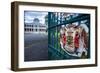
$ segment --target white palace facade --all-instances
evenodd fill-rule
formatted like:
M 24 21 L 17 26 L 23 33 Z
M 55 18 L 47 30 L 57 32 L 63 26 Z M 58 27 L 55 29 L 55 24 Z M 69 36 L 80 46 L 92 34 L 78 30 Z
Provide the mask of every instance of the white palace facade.
M 32 23 L 25 23 L 24 28 L 24 32 L 27 33 L 47 33 L 47 27 L 49 27 L 45 24 L 42 24 L 40 23 L 38 18 L 35 18 Z

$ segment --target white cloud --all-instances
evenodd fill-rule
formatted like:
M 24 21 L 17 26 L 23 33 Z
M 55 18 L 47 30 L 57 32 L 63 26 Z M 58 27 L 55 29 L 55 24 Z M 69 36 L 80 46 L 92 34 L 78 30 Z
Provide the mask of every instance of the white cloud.
M 40 21 L 40 23 L 44 24 L 45 20 L 44 17 L 49 13 L 47 12 L 42 12 L 30 11 L 25 11 L 25 22 L 30 23 L 35 19 L 33 18 L 38 18 Z

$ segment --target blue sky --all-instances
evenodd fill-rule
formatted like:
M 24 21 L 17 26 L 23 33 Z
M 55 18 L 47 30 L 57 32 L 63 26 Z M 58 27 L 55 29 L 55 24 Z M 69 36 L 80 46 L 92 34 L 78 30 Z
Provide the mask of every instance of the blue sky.
M 34 19 L 34 18 L 38 18 L 40 21 L 40 23 L 44 24 L 45 23 L 45 19 L 43 18 L 49 13 L 47 12 L 41 12 L 37 11 L 39 12 L 35 11 L 24 11 L 25 17 L 24 15 L 25 21 L 23 22 L 28 23 L 32 23 Z

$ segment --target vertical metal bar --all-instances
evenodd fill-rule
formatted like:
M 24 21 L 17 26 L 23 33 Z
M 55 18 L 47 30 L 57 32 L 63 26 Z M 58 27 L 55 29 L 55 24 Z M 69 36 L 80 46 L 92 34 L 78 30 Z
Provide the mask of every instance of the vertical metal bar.
M 58 37 L 58 27 L 56 28 L 57 30 L 57 50 L 58 48 L 58 42 L 59 44 Z M 57 13 L 57 26 L 58 24 L 58 11 Z
M 48 29 L 48 46 L 50 43 L 50 32 L 49 31 L 51 30 Z M 48 28 L 49 28 L 50 23 L 49 19 L 50 21 L 50 13 L 48 11 Z

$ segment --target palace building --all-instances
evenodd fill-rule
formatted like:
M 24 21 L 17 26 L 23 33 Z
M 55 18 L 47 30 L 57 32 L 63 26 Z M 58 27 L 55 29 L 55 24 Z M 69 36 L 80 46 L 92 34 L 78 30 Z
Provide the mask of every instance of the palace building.
M 40 23 L 40 20 L 38 18 L 34 18 L 33 22 L 31 23 L 25 23 L 24 28 L 24 32 L 27 33 L 46 33 L 47 31 L 47 25 L 45 24 Z

